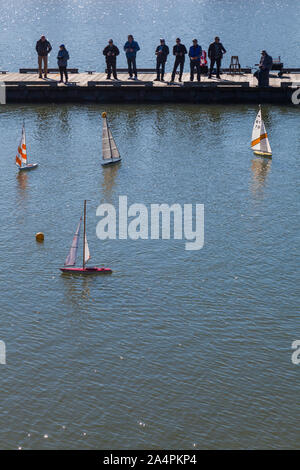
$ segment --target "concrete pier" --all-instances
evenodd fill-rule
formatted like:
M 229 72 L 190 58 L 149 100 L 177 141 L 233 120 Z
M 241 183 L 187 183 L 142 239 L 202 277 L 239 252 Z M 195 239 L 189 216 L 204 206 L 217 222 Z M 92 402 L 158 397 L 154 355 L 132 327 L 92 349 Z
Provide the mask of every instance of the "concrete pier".
M 39 79 L 37 74 L 33 73 L 6 73 L 0 76 L 0 81 L 6 85 L 6 103 L 37 103 L 90 102 L 107 103 L 111 102 L 122 103 L 157 103 L 161 102 L 182 103 L 267 103 L 292 104 L 291 98 L 296 89 L 298 83 L 300 89 L 300 73 L 285 73 L 280 77 L 276 74 L 270 74 L 270 88 L 257 88 L 257 80 L 249 73 L 235 74 L 223 73 L 220 80 L 214 78 L 210 79 L 201 75 L 201 82 L 189 82 L 189 73 L 184 73 L 182 83 L 169 84 L 171 77 L 169 72 L 165 76 L 165 82 L 155 82 L 155 73 L 139 73 L 139 81 L 129 81 L 127 73 L 119 73 L 120 81 L 106 80 L 106 73 L 70 73 L 69 78 L 69 85 L 59 84 L 59 75 L 55 73 L 48 74 L 48 79 Z

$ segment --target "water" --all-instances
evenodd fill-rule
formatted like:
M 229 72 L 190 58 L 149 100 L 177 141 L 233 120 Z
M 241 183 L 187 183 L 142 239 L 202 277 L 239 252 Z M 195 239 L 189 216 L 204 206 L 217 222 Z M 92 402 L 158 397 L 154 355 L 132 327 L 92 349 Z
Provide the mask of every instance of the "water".
M 108 448 L 295 448 L 299 446 L 299 368 L 291 362 L 291 342 L 298 338 L 299 272 L 298 182 L 299 178 L 299 110 L 295 107 L 264 106 L 263 111 L 273 150 L 273 161 L 254 158 L 249 148 L 250 135 L 257 108 L 252 106 L 195 106 L 191 105 L 105 106 L 124 161 L 119 167 L 103 169 L 100 164 L 101 132 L 100 113 L 105 109 L 99 105 L 25 106 L 0 106 L 0 173 L 1 189 L 0 210 L 2 225 L 0 233 L 0 339 L 5 341 L 7 349 L 7 366 L 1 366 L 0 445 L 1 449 Z M 118 195 L 128 195 L 128 203 L 205 203 L 205 244 L 203 250 L 191 252 L 184 250 L 184 241 L 99 241 L 96 236 L 96 207 L 103 202 L 118 204 Z M 95 36 L 95 21 L 90 14 L 92 5 L 82 1 L 62 8 L 58 2 L 47 3 L 48 12 L 27 1 L 23 23 L 15 24 L 17 35 L 33 39 L 46 25 L 49 38 L 54 24 L 54 11 L 69 32 L 71 18 L 84 28 L 81 37 L 72 36 L 81 47 Z M 61 276 L 59 269 L 65 259 L 81 212 L 84 198 L 88 199 L 88 239 L 94 264 L 111 266 L 114 272 L 110 277 L 73 278 Z M 26 121 L 29 155 L 41 165 L 34 172 L 18 176 L 13 161 L 24 117 Z M 7 22 L 7 33 L 1 28 L 1 43 L 15 69 L 25 61 L 3 46 L 13 32 L 13 27 Z M 232 33 L 227 23 L 230 11 L 229 2 L 213 2 L 224 8 L 228 30 L 224 38 Z M 174 24 L 180 13 L 164 1 L 161 8 L 171 10 Z M 37 245 L 34 235 L 38 231 L 45 232 L 45 242 Z M 140 19 L 151 8 L 155 2 L 137 10 Z M 185 28 L 190 27 L 191 10 L 186 8 Z M 2 22 L 14 13 L 5 6 Z M 39 15 L 42 26 L 32 30 L 32 24 Z M 125 36 L 130 24 L 118 29 L 121 38 Z M 95 50 L 88 48 L 87 63 L 95 56 Z M 157 24 L 149 35 L 161 35 Z M 77 65 L 84 60 L 79 47 Z M 26 45 L 17 52 L 27 55 Z M 99 17 L 99 36 L 104 35 Z M 124 11 L 126 5 L 114 1 Z M 155 16 L 160 23 L 163 18 L 156 12 Z M 13 6 L 21 13 L 19 2 Z

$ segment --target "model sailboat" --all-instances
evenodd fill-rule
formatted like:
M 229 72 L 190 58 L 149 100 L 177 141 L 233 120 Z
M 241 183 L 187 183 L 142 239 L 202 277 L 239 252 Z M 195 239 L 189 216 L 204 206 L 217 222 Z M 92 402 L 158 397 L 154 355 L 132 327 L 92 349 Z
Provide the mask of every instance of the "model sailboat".
M 26 140 L 25 125 L 23 122 L 22 133 L 20 143 L 18 147 L 16 158 L 16 166 L 17 164 L 19 170 L 21 171 L 30 170 L 36 168 L 37 168 L 38 164 L 36 163 L 31 163 L 33 164 L 28 163 L 27 151 L 26 144 Z
M 103 121 L 102 140 L 102 165 L 114 164 L 121 161 L 121 158 L 107 121 L 107 117 L 105 111 L 102 114 Z
M 104 273 L 104 274 L 113 272 L 110 268 L 87 267 L 86 265 L 90 258 L 90 253 L 87 240 L 86 231 L 86 199 L 84 202 L 84 217 L 83 219 L 84 223 L 83 250 L 82 267 L 75 267 L 80 236 L 81 227 L 82 223 L 82 217 L 81 217 L 75 233 L 69 253 L 65 261 L 64 267 L 59 269 L 64 273 L 81 274 L 91 274 L 98 273 L 96 274 Z
M 265 127 L 264 122 L 261 115 L 261 106 L 259 106 L 259 110 L 253 127 L 252 136 L 251 147 L 255 154 L 264 156 L 268 157 L 272 157 L 272 153 L 267 133 Z

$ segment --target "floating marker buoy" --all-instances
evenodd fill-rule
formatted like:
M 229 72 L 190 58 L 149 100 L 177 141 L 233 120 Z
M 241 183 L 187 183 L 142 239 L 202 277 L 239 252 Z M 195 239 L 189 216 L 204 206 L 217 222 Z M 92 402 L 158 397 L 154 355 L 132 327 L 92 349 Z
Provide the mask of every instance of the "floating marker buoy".
M 102 114 L 102 118 L 106 118 L 106 112 L 103 112 Z
M 44 240 L 44 233 L 42 232 L 38 232 L 37 234 L 36 232 L 35 238 L 36 236 L 36 241 L 41 242 L 45 241 Z

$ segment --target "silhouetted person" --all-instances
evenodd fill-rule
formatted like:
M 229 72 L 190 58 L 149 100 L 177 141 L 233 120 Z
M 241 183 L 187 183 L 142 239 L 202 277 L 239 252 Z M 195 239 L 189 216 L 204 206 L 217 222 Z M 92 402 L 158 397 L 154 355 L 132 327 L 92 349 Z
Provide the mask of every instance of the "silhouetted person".
M 160 44 L 156 49 L 155 53 L 157 57 L 156 66 L 157 77 L 156 77 L 155 81 L 164 81 L 165 68 L 165 64 L 167 60 L 167 57 L 169 53 L 169 47 L 165 44 L 165 40 L 164 39 L 160 39 Z
M 50 42 L 48 41 L 44 35 L 37 41 L 36 45 L 36 49 L 38 56 L 38 58 L 39 78 L 42 78 L 42 61 L 44 64 L 44 77 L 47 78 L 47 74 L 48 70 L 47 71 L 48 61 L 48 55 L 49 53 L 52 49 Z
M 261 53 L 261 57 L 259 65 L 258 80 L 258 86 L 261 87 L 265 87 L 269 86 L 269 75 L 270 71 L 272 68 L 273 60 L 271 56 L 270 57 L 264 49 Z
M 211 78 L 212 72 L 215 64 L 216 62 L 216 77 L 220 79 L 220 70 L 221 62 L 223 55 L 226 51 L 224 47 L 220 41 L 219 37 L 215 37 L 215 41 L 214 42 L 210 44 L 208 51 L 208 56 L 210 59 L 210 69 L 208 78 Z
M 202 53 L 202 47 L 198 44 L 197 39 L 193 39 L 193 45 L 191 46 L 189 50 L 190 64 L 190 80 L 193 81 L 194 77 L 194 71 L 196 67 L 197 75 L 197 81 L 200 81 L 200 61 Z
M 132 35 L 128 35 L 128 41 L 125 43 L 124 48 L 126 54 L 128 66 L 129 79 L 132 79 L 134 73 L 134 79 L 137 79 L 136 57 L 136 53 L 140 50 L 140 48 L 138 44 L 134 39 Z
M 63 83 L 63 76 L 65 76 L 65 82 L 67 85 L 68 81 L 67 65 L 67 61 L 69 60 L 69 54 L 64 45 L 62 44 L 59 49 L 57 60 L 58 65 L 60 74 L 60 83 Z
M 176 45 L 174 45 L 173 50 L 173 54 L 175 57 L 174 67 L 173 68 L 171 81 L 173 82 L 175 79 L 175 75 L 179 64 L 180 69 L 179 74 L 179 80 L 181 83 L 183 71 L 184 70 L 185 54 L 187 54 L 187 51 L 185 45 L 181 44 L 181 42 L 180 38 L 176 38 Z
M 111 79 L 111 72 L 113 75 L 114 79 L 118 80 L 117 79 L 116 62 L 116 58 L 119 54 L 119 50 L 118 47 L 113 44 L 113 40 L 111 38 L 108 42 L 108 45 L 104 48 L 103 53 L 106 59 L 107 69 L 107 79 Z

